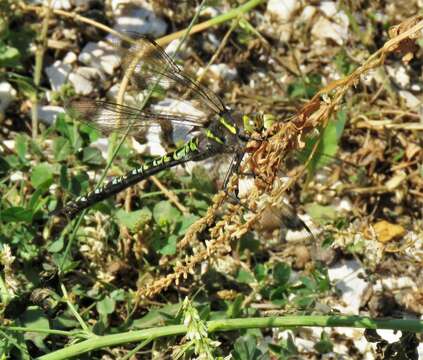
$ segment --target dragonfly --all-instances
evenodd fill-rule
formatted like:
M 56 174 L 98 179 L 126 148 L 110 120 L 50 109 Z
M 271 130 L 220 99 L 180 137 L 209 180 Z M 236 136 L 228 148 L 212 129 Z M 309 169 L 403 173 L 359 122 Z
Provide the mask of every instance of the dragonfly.
M 115 46 L 122 57 L 122 67 L 124 72 L 131 71 L 130 84 L 138 93 L 156 87 L 175 90 L 180 93 L 191 94 L 209 115 L 180 114 L 158 110 L 151 106 L 142 107 L 123 105 L 107 101 L 86 99 L 70 101 L 66 108 L 71 116 L 105 133 L 128 131 L 129 135 L 136 135 L 147 127 L 161 127 L 172 124 L 180 124 L 192 127 L 191 133 L 199 132 L 181 146 L 172 151 L 144 163 L 122 176 L 115 177 L 103 185 L 84 195 L 80 196 L 54 211 L 52 215 L 65 215 L 70 220 L 85 209 L 118 193 L 159 172 L 190 161 L 200 161 L 221 154 L 231 154 L 232 158 L 223 183 L 223 188 L 226 189 L 231 175 L 238 171 L 246 151 L 246 146 L 255 131 L 262 131 L 265 117 L 261 112 L 248 115 L 233 112 L 216 93 L 191 77 L 169 56 L 159 44 L 149 37 L 137 35 L 129 47 Z

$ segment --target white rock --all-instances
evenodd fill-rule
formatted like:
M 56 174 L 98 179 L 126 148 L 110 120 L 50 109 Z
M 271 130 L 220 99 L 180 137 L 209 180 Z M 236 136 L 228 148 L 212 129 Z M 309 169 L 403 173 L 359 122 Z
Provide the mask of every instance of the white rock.
M 165 52 L 172 58 L 174 58 L 175 54 L 180 47 L 181 40 L 179 39 L 174 39 L 176 40 L 172 40 L 165 48 Z
M 204 6 L 201 12 L 200 11 L 200 15 L 206 17 L 213 18 L 221 14 L 221 10 L 215 7 L 209 6 Z
M 132 93 L 132 92 L 125 91 L 123 98 L 123 103 L 128 106 L 135 107 L 136 107 L 143 103 L 143 100 L 145 96 L 143 92 Z M 110 100 L 114 102 L 116 102 L 120 87 L 120 84 L 114 84 L 108 91 L 106 95 L 106 97 Z
M 112 0 L 111 3 L 111 7 L 113 11 L 117 11 L 122 7 L 124 7 L 130 4 L 131 2 L 131 0 Z
M 64 56 L 63 61 L 64 64 L 72 64 L 77 60 L 77 56 L 74 52 L 70 51 Z
M 319 39 L 331 39 L 339 45 L 343 45 L 347 41 L 348 37 L 348 32 L 349 20 L 347 15 L 342 11 L 337 12 L 332 14 L 332 3 L 329 3 L 329 5 L 321 7 L 321 10 L 326 13 L 330 13 L 331 20 L 328 19 L 322 16 L 317 20 L 313 27 L 311 31 L 312 35 Z
M 49 4 L 49 0 L 34 0 L 36 1 L 31 1 L 31 3 L 36 4 L 47 6 L 51 6 L 53 9 L 57 9 L 70 10 L 72 6 L 70 1 L 68 0 L 55 0 L 50 3 L 52 4 Z
M 91 93 L 94 89 L 92 82 L 79 74 L 74 72 L 69 75 L 69 80 L 73 86 L 75 90 L 76 93 L 80 95 L 87 95 Z
M 92 80 L 104 79 L 104 77 L 101 71 L 95 68 L 91 67 L 86 67 L 80 66 L 75 72 L 75 73 L 87 79 Z
M 337 211 L 345 213 L 346 212 L 351 212 L 353 208 L 350 198 L 344 197 L 340 199 L 339 198 L 335 198 L 333 202 L 333 205 Z
M 312 17 L 313 17 L 317 10 L 314 6 L 308 5 L 306 6 L 305 6 L 300 15 L 299 18 L 300 21 L 305 23 L 311 21 Z
M 24 172 L 18 171 L 11 173 L 10 178 L 11 182 L 19 182 L 26 179 L 25 178 L 25 177 L 23 173 Z
M 401 90 L 400 89 L 399 94 L 405 100 L 407 107 L 411 109 L 415 109 L 421 106 L 422 106 L 422 102 L 415 96 L 410 92 L 405 90 Z
M 320 5 L 320 9 L 325 15 L 326 16 L 330 18 L 334 16 L 338 11 L 336 3 L 331 1 L 323 1 Z
M 134 150 L 140 153 L 152 156 L 162 156 L 167 153 L 166 149 L 162 145 L 162 140 L 160 136 L 160 131 L 157 131 L 157 128 L 148 128 L 146 136 L 147 141 L 145 144 L 141 144 L 134 139 L 132 143 Z
M 214 73 L 221 78 L 225 80 L 231 81 L 235 79 L 237 76 L 237 71 L 235 68 L 231 68 L 226 64 L 223 63 L 219 64 L 214 64 L 210 65 L 209 69 Z
M 401 336 L 401 332 L 388 329 L 377 329 L 376 331 L 378 335 L 379 335 L 385 340 L 389 343 L 398 342 Z
M 296 0 L 269 0 L 267 4 L 267 12 L 269 15 L 279 19 L 281 22 L 290 20 L 295 12 L 301 5 L 300 1 Z
M 45 106 L 40 106 L 37 108 L 38 118 L 45 123 L 49 125 L 53 124 L 58 114 L 63 113 L 64 109 L 63 108 L 58 106 L 47 105 Z
M 61 87 L 63 85 L 67 82 L 72 69 L 70 65 L 66 64 L 65 65 L 62 61 L 58 60 L 53 65 L 46 67 L 45 71 L 46 73 L 52 88 L 54 91 L 58 91 Z
M 91 143 L 91 146 L 96 148 L 100 151 L 103 158 L 106 159 L 108 158 L 108 150 L 109 142 L 108 138 L 100 138 L 95 141 Z
M 135 7 L 130 7 L 122 7 L 117 9 L 115 17 L 115 29 L 120 32 L 125 32 L 151 35 L 156 38 L 162 36 L 166 33 L 167 25 L 165 21 L 155 15 L 155 13 L 148 9 Z
M 3 113 L 4 111 L 15 98 L 16 100 L 17 92 L 12 86 L 10 83 L 3 81 L 4 82 L 0 82 L 0 113 Z
M 364 273 L 359 263 L 353 259 L 349 261 L 343 261 L 332 267 L 328 270 L 328 274 L 331 280 L 337 282 L 336 286 L 342 293 L 341 297 L 344 304 L 334 304 L 334 308 L 338 309 L 343 313 L 349 315 L 358 315 L 362 296 L 368 284 L 368 283 L 361 278 L 358 277 L 359 273 Z
M 115 48 L 111 44 L 101 41 L 97 43 L 92 42 L 88 42 L 82 50 L 78 58 L 82 63 L 89 66 L 94 67 L 110 75 L 112 75 L 116 69 L 120 64 L 121 59 Z
M 394 79 L 395 83 L 399 85 L 400 87 L 405 88 L 409 86 L 410 84 L 410 77 L 407 72 L 407 71 L 403 65 L 399 65 L 397 66 L 386 66 L 386 69 L 389 75 Z
M 411 90 L 417 92 L 421 92 L 422 90 L 422 86 L 419 84 L 412 84 L 411 86 Z

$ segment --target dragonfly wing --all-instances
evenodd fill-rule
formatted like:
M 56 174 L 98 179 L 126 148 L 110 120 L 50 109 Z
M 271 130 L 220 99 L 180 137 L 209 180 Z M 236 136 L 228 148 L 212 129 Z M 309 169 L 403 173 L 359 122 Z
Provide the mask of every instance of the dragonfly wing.
M 200 83 L 194 80 L 181 69 L 163 49 L 153 40 L 147 37 L 136 34 L 130 34 L 134 39 L 134 43 L 127 48 L 120 46 L 119 51 L 122 57 L 122 63 L 124 70 L 130 74 L 131 83 L 135 86 L 137 90 L 145 90 L 156 85 L 173 90 L 180 95 L 184 94 L 188 94 L 196 98 L 210 110 L 215 113 L 219 114 L 227 110 L 219 96 Z
M 135 136 L 139 135 L 144 130 L 148 127 L 160 127 L 171 123 L 190 127 L 198 128 L 203 126 L 204 121 L 204 116 L 186 114 L 166 113 L 159 109 L 155 110 L 141 110 L 135 107 L 104 101 L 88 99 L 72 100 L 65 106 L 70 116 L 100 131 L 105 134 L 109 134 L 113 132 L 118 132 L 122 133 L 126 132 L 129 126 L 129 134 Z

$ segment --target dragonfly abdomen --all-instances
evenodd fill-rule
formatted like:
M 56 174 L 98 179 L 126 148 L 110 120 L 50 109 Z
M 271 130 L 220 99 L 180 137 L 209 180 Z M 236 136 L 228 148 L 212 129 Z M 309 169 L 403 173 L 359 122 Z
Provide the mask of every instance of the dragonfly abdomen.
M 61 209 L 54 211 L 52 215 L 64 215 L 71 219 L 81 211 L 88 208 L 96 203 L 116 194 L 133 185 L 165 169 L 170 168 L 179 164 L 199 158 L 204 156 L 204 150 L 199 148 L 199 137 L 194 137 L 181 147 L 176 150 L 165 155 L 154 159 L 150 161 L 120 177 L 115 177 L 104 185 L 74 200 Z

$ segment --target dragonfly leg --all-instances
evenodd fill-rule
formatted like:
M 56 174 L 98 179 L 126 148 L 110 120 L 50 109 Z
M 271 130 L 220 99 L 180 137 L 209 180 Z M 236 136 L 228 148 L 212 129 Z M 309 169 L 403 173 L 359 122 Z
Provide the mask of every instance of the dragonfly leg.
M 225 192 L 227 192 L 228 186 L 229 181 L 233 173 L 238 171 L 239 168 L 244 155 L 243 151 L 238 153 L 235 153 L 235 154 L 232 158 L 228 171 L 226 173 L 223 184 L 223 188 Z M 238 199 L 238 191 L 236 191 L 236 196 Z

